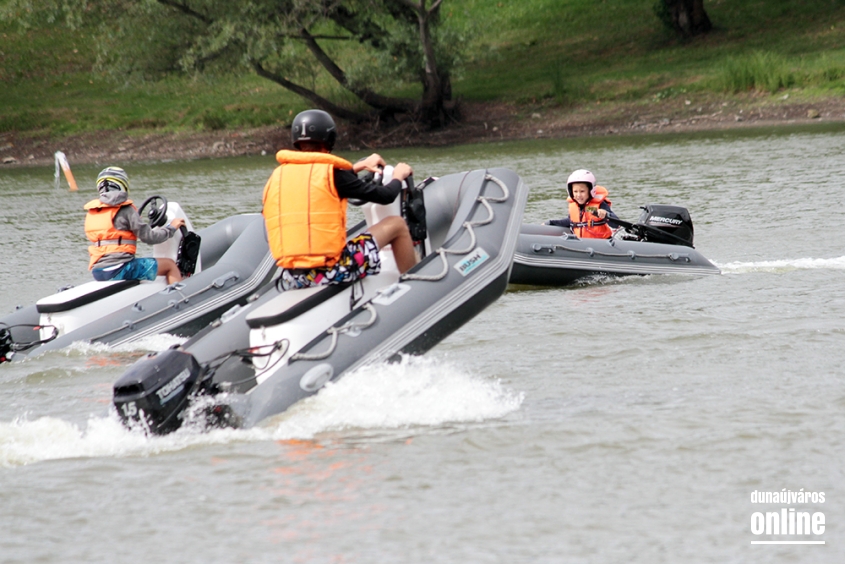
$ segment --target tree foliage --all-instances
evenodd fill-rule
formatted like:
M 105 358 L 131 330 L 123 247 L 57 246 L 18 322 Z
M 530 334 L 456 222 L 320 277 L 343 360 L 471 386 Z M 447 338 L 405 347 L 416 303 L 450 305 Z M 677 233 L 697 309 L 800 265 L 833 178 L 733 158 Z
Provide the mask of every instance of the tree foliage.
M 0 6 L 3 16 L 25 24 L 37 21 L 63 21 L 72 27 L 97 27 L 98 67 L 123 80 L 158 78 L 169 73 L 184 72 L 214 73 L 249 70 L 305 98 L 312 104 L 345 119 L 361 121 L 376 117 L 389 122 L 401 114 L 414 116 L 433 126 L 443 125 L 453 116 L 454 106 L 451 94 L 451 76 L 459 62 L 463 41 L 461 31 L 442 25 L 441 0 L 216 0 L 8 0 Z M 414 82 L 422 87 L 419 97 L 398 97 L 394 93 L 412 90 Z

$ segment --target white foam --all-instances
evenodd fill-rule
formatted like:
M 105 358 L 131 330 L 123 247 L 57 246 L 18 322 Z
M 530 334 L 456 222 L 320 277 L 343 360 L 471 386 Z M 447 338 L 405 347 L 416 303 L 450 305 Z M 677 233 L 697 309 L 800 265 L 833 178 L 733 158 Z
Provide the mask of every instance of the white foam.
M 518 394 L 503 387 L 500 382 L 471 375 L 445 362 L 426 357 L 405 357 L 400 363 L 384 364 L 365 367 L 347 375 L 337 382 L 330 383 L 316 395 L 301 401 L 273 422 L 278 424 L 273 431 L 274 439 L 310 438 L 322 432 L 350 429 L 392 429 L 416 426 L 435 426 L 447 423 L 464 422 L 475 422 L 501 417 L 518 409 L 523 400 L 523 394 Z
M 460 422 L 478 422 L 501 417 L 518 409 L 523 401 L 523 394 L 506 389 L 500 382 L 470 374 L 443 361 L 420 357 L 408 357 L 399 363 L 375 365 L 358 370 L 327 386 L 316 395 L 303 400 L 267 424 L 247 430 L 221 429 L 207 431 L 185 428 L 165 436 L 148 436 L 139 430 L 127 430 L 114 412 L 105 417 L 91 417 L 83 427 L 54 417 L 44 417 L 30 421 L 24 416 L 9 422 L 0 422 L 0 467 L 14 467 L 48 460 L 87 457 L 119 457 L 146 456 L 181 450 L 192 446 L 289 439 L 312 439 L 320 433 L 350 429 L 390 429 L 431 426 Z
M 845 257 L 838 257 L 825 259 L 805 258 L 752 262 L 734 262 L 723 265 L 718 265 L 724 274 L 737 273 L 760 272 L 786 272 L 796 270 L 818 269 L 837 270 L 845 270 Z
M 25 418 L 19 418 L 10 423 L 0 423 L 0 467 L 14 467 L 42 461 L 68 458 L 148 456 L 164 452 L 178 451 L 193 445 L 229 443 L 236 441 L 269 440 L 269 434 L 259 429 L 242 431 L 222 429 L 200 434 L 189 431 L 182 431 L 161 437 L 150 437 L 139 431 L 130 431 L 119 422 L 115 413 L 107 417 L 91 417 L 85 429 L 66 421 L 52 417 L 43 417 L 30 422 Z
M 95 354 L 100 354 L 112 352 L 137 352 L 160 351 L 165 350 L 174 345 L 183 343 L 186 339 L 182 337 L 177 336 L 166 333 L 151 335 L 140 339 L 119 345 L 113 346 L 107 343 L 97 342 L 78 341 L 74 342 L 64 349 L 66 354 L 81 353 L 84 355 Z

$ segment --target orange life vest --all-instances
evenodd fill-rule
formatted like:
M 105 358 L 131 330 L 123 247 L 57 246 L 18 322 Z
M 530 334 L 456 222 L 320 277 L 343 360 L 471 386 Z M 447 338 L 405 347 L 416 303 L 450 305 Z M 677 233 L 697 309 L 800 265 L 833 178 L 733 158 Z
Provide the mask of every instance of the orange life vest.
M 327 153 L 280 150 L 275 157 L 280 165 L 276 168 L 265 186 L 263 196 L 263 214 L 267 231 L 269 246 L 278 266 L 288 269 L 331 267 L 337 262 L 346 243 L 346 199 L 339 198 L 334 182 L 334 169 L 352 170 L 352 164 L 341 158 Z
M 126 253 L 135 254 L 137 238 L 133 231 L 119 230 L 114 227 L 114 217 L 123 206 L 132 205 L 132 200 L 127 200 L 117 206 L 110 206 L 98 200 L 91 200 L 84 207 L 88 212 L 85 221 L 85 232 L 87 237 L 92 244 L 88 248 L 90 257 L 89 270 L 93 269 L 96 262 L 105 255 L 109 253 Z
M 612 237 L 612 229 L 608 226 L 607 218 L 601 220 L 594 212 L 598 211 L 599 206 L 604 202 L 611 206 L 611 201 L 607 198 L 608 194 L 607 189 L 601 186 L 595 186 L 595 195 L 582 207 L 570 197 L 568 198 L 569 206 L 569 214 L 572 230 L 575 235 L 581 238 L 593 238 L 606 239 Z

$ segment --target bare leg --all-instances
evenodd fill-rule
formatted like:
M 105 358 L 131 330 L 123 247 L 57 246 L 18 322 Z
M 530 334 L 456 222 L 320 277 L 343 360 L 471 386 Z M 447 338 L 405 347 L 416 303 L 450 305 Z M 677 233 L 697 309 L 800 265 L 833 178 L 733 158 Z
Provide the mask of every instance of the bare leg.
M 414 266 L 417 261 L 417 257 L 413 247 L 413 243 L 406 223 L 403 218 L 396 216 L 391 216 L 386 218 L 374 225 L 369 230 L 374 238 L 376 243 L 380 249 L 390 244 L 400 273 L 404 273 Z
M 177 265 L 172 259 L 166 258 L 157 258 L 158 267 L 157 271 L 157 275 L 162 275 L 166 276 L 166 281 L 168 285 L 181 281 L 182 277 Z

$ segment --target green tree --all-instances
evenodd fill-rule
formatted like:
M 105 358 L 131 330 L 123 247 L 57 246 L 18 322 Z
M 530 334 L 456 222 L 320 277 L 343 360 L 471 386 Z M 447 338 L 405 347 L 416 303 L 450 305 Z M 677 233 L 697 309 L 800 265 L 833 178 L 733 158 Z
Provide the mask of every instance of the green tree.
M 125 80 L 134 77 L 154 78 L 173 72 L 230 72 L 234 69 L 248 69 L 274 82 L 338 117 L 355 121 L 378 120 L 391 123 L 399 115 L 407 115 L 433 126 L 442 126 L 454 117 L 455 107 L 451 93 L 451 74 L 460 58 L 462 34 L 441 24 L 441 0 L 162 0 L 7 0 L 0 8 L 5 18 L 32 23 L 45 18 L 64 21 L 72 27 L 97 27 L 98 66 Z M 414 82 L 422 87 L 419 97 L 398 96 L 394 93 L 411 90 Z

